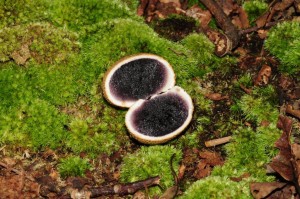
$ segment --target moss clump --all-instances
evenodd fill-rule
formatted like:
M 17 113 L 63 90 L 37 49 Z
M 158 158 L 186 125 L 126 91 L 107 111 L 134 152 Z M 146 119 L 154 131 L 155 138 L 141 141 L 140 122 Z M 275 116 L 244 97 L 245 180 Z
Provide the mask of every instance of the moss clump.
M 42 21 L 46 20 L 49 16 L 48 8 L 49 6 L 49 1 L 47 0 L 15 0 L 11 1 L 7 0 L 3 0 L 1 1 L 0 2 L 0 19 L 1 17 L 0 25 L 0 29 L 7 27 L 14 26 L 31 22 Z
M 78 0 L 54 0 L 51 4 L 51 19 L 56 25 L 61 26 L 66 26 L 71 29 L 76 30 L 80 30 L 82 27 L 92 25 L 102 21 L 107 21 L 108 19 L 119 18 L 138 18 L 127 6 L 127 5 L 120 0 L 84 0 L 86 1 Z
M 170 62 L 175 71 L 178 85 L 184 87 L 183 83 L 185 83 L 187 79 L 197 76 L 201 76 L 206 72 L 205 69 L 198 67 L 197 61 L 189 52 L 186 48 L 181 45 L 174 43 L 158 37 L 158 36 L 148 25 L 129 19 L 117 19 L 97 24 L 97 26 L 87 30 L 83 48 L 84 57 L 83 59 L 87 66 L 86 69 L 88 81 L 94 80 L 96 78 L 115 62 L 126 55 L 130 55 L 142 52 L 160 55 Z
M 265 47 L 275 56 L 279 58 L 282 64 L 279 66 L 279 70 L 286 73 L 290 74 L 294 74 L 300 71 L 300 36 L 299 38 L 300 32 L 300 22 L 293 21 L 291 22 L 284 22 L 274 27 L 269 31 L 268 36 L 265 43 Z
M 246 186 L 244 181 L 238 182 L 231 181 L 228 177 L 213 176 L 209 176 L 202 180 L 199 180 L 191 185 L 188 189 L 180 199 L 193 199 L 197 198 L 206 199 L 217 199 L 221 198 L 240 199 L 251 198 L 249 188 Z
M 271 124 L 267 127 L 260 127 L 255 131 L 250 128 L 244 128 L 242 127 L 233 132 L 233 141 L 225 146 L 228 156 L 225 163 L 222 167 L 215 168 L 212 175 L 221 176 L 236 177 L 240 176 L 245 173 L 249 173 L 253 177 L 260 181 L 267 180 L 271 178 L 266 176 L 265 165 L 270 162 L 272 158 L 276 155 L 277 150 L 273 146 L 274 142 L 278 139 L 280 135 L 280 131 L 277 129 L 275 124 Z
M 20 64 L 24 64 L 29 59 L 40 64 L 43 63 L 59 63 L 67 60 L 71 57 L 78 53 L 80 46 L 78 42 L 78 36 L 74 33 L 64 30 L 55 27 L 47 23 L 34 23 L 32 24 L 15 26 L 7 28 L 2 29 L 0 32 L 0 38 L 1 43 L 0 48 L 0 61 L 3 62 L 8 61 L 12 58 L 16 63 Z
M 240 100 L 237 100 L 237 103 L 231 107 L 231 110 L 236 112 L 241 111 L 243 115 L 244 115 L 246 120 L 254 122 L 254 124 L 258 126 L 264 121 L 268 121 L 272 123 L 276 123 L 278 118 L 279 114 L 278 110 L 274 108 L 275 104 L 276 106 L 277 96 L 273 87 L 269 85 L 263 88 L 257 88 L 253 90 L 253 94 L 252 95 L 248 95 L 246 94 L 242 96 Z
M 70 131 L 66 140 L 66 146 L 71 149 L 74 153 L 78 154 L 82 152 L 86 152 L 91 156 L 95 156 L 96 154 L 103 153 L 110 154 L 115 151 L 120 147 L 120 142 L 117 141 L 117 135 L 121 132 L 114 132 L 114 131 L 107 122 L 101 121 L 101 123 L 97 125 L 93 123 L 92 119 L 83 120 L 75 118 L 71 121 L 69 125 Z M 119 126 L 118 124 L 114 126 Z
M 41 100 L 36 99 L 28 103 L 20 103 L 10 108 L 0 107 L 0 137 L 1 143 L 6 144 L 13 144 L 17 146 L 25 146 L 33 148 L 38 149 L 46 147 L 55 148 L 61 146 L 62 140 L 65 140 L 67 131 L 64 128 L 64 126 L 67 122 L 67 117 L 59 113 L 56 108 L 50 105 L 46 102 Z
M 64 178 L 72 176 L 84 176 L 85 172 L 90 169 L 91 169 L 91 165 L 89 164 L 88 159 L 81 159 L 81 158 L 76 156 L 74 157 L 71 156 L 61 160 L 58 166 L 58 168 L 60 175 Z
M 194 56 L 199 60 L 199 64 L 204 65 L 208 65 L 212 64 L 214 59 L 216 59 L 216 58 L 213 53 L 214 51 L 214 44 L 203 34 L 199 34 L 193 33 L 184 38 L 181 42 L 184 46 L 188 48 L 193 55 Z
M 170 164 L 170 160 L 173 154 L 175 154 L 175 157 L 173 161 L 174 170 L 177 171 L 179 167 L 179 162 L 182 155 L 181 151 L 171 146 L 159 146 L 141 147 L 140 150 L 133 154 L 129 154 L 123 158 L 123 162 L 121 168 L 121 180 L 124 182 L 131 182 L 144 179 L 155 176 L 157 175 L 161 177 L 160 185 L 165 189 L 173 185 L 174 183 L 174 178 L 171 171 Z M 151 195 L 160 193 L 160 190 L 156 187 L 149 189 Z
M 246 1 L 243 3 L 243 7 L 246 12 L 247 12 L 250 23 L 253 24 L 256 18 L 257 19 L 262 14 L 267 11 L 268 7 L 268 4 L 263 1 L 265 0 L 254 0 L 250 1 Z

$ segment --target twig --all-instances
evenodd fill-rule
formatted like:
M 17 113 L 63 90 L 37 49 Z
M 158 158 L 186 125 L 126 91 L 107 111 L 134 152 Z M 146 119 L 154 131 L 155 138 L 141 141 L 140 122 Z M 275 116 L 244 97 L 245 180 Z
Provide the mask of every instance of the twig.
M 266 25 L 262 27 L 260 27 L 256 26 L 252 27 L 242 30 L 239 31 L 239 35 L 243 35 L 257 31 L 261 29 L 265 29 L 270 28 L 279 23 L 283 21 L 281 20 L 277 20 L 279 21 L 270 22 L 266 23 Z
M 152 177 L 145 180 L 137 181 L 132 183 L 115 185 L 113 186 L 109 186 L 95 187 L 90 189 L 89 192 L 92 194 L 89 196 L 93 197 L 97 197 L 105 195 L 115 195 L 115 194 L 119 195 L 123 195 L 132 194 L 139 190 L 141 190 L 151 186 L 159 185 L 160 179 L 159 175 L 155 177 Z
M 232 136 L 229 136 L 225 137 L 217 139 L 210 140 L 205 142 L 205 146 L 207 147 L 211 147 L 223 144 L 229 142 L 232 138 Z
M 223 11 L 221 7 L 218 3 L 213 0 L 198 0 L 202 3 L 203 3 L 214 16 L 219 26 L 224 32 L 225 34 L 229 39 L 232 43 L 231 48 L 230 50 L 234 49 L 238 45 L 240 38 L 240 36 L 237 29 L 233 24 L 229 18 Z
M 286 107 L 286 111 L 285 109 L 286 113 L 288 113 L 298 118 L 299 120 L 300 118 L 300 110 L 294 110 L 292 106 L 291 105 L 287 105 Z

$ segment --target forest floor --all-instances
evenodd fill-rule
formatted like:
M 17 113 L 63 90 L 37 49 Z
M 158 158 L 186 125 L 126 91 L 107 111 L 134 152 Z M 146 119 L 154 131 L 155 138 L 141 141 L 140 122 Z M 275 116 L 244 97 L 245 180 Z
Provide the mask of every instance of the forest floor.
M 113 28 L 122 25 L 117 20 L 96 26 L 88 25 L 81 29 L 70 23 L 70 30 L 79 34 L 81 46 L 75 42 L 76 38 L 68 33 L 54 31 L 44 35 L 45 39 L 45 54 L 40 54 L 38 47 L 32 47 L 35 41 L 40 42 L 34 35 L 44 31 L 45 26 L 34 25 L 27 29 L 14 29 L 9 20 L 0 28 L 0 39 L 6 42 L 5 33 L 24 38 L 33 30 L 32 43 L 21 42 L 17 49 L 5 54 L 5 50 L 9 51 L 9 47 L 1 47 L 0 86 L 11 85 L 11 89 L 0 91 L 0 115 L 0 189 L 0 198 L 181 198 L 218 198 L 222 195 L 227 198 L 300 198 L 300 62 L 299 31 L 300 4 L 299 0 L 265 1 L 211 1 L 147 0 L 135 1 L 123 0 L 121 4 L 126 4 L 135 15 L 132 20 L 139 16 L 136 27 L 142 23 L 154 30 L 169 53 L 178 58 L 178 63 L 193 63 L 202 69 L 199 74 L 185 77 L 183 69 L 177 68 L 179 83 L 190 92 L 195 104 L 195 112 L 191 124 L 182 135 L 168 143 L 157 147 L 142 144 L 130 137 L 122 122 L 125 112 L 109 105 L 103 98 L 99 84 L 108 66 L 126 54 L 145 52 L 169 55 L 162 50 L 157 50 L 155 44 L 151 47 L 151 41 L 137 43 L 137 51 L 134 45 L 120 48 L 112 42 L 102 45 L 111 51 L 101 52 L 104 59 L 93 63 L 104 66 L 100 69 L 93 69 L 83 74 L 75 72 L 72 81 L 78 77 L 77 86 L 62 80 L 58 84 L 50 83 L 69 77 L 67 73 L 57 74 L 50 69 L 42 71 L 43 66 L 53 64 L 51 53 L 58 53 L 55 62 L 70 66 L 69 71 L 73 70 L 72 63 L 84 65 L 94 61 L 89 56 L 96 56 L 100 49 L 92 43 L 109 41 L 110 36 L 105 30 L 113 32 Z M 142 164 L 155 164 L 159 171 L 145 166 L 141 172 L 138 169 L 140 155 L 147 156 Z M 61 35 L 67 42 L 56 48 L 48 45 Z M 34 94 L 36 88 L 41 87 L 38 93 L 58 86 L 60 90 L 53 90 L 54 95 Z M 118 41 L 118 36 L 113 36 L 116 42 L 122 43 L 128 31 L 128 37 L 139 33 L 131 33 L 129 29 L 124 28 L 121 33 L 125 35 Z M 25 101 L 20 100 L 15 104 L 9 101 L 19 97 L 15 92 L 28 89 L 34 92 L 19 94 Z M 69 61 L 64 59 L 65 53 L 59 49 L 68 48 L 75 55 Z M 189 36 L 198 34 L 210 44 L 201 43 Z M 43 138 L 43 124 L 51 133 Z M 21 134 L 35 128 L 38 124 L 38 132 Z M 114 133 L 101 136 L 97 132 L 110 131 Z M 56 97 L 56 93 L 62 90 L 68 94 Z M 55 144 L 40 140 L 39 136 L 48 141 L 56 139 Z M 75 56 L 86 56 L 85 61 L 77 60 Z M 62 132 L 62 137 L 55 137 L 52 132 Z M 151 191 L 151 187 L 158 187 L 162 180 L 161 189 Z M 79 90 L 87 87 L 89 95 Z M 52 25 L 55 18 L 51 16 L 49 20 Z M 106 29 L 101 33 L 96 32 L 101 28 Z M 95 34 L 89 41 L 88 34 Z M 67 138 L 64 133 L 75 135 Z M 21 89 L 14 89 L 14 83 Z M 98 141 L 106 138 L 111 141 Z M 129 20 L 123 23 L 134 23 Z M 201 49 L 208 48 L 210 52 Z M 55 73 L 55 79 L 50 77 Z M 84 75 L 89 75 L 87 81 Z M 32 83 L 27 83 L 28 77 Z M 157 158 L 156 162 L 150 158 Z M 8 9 L 5 4 L 2 8 Z M 290 26 L 284 23 L 295 24 Z

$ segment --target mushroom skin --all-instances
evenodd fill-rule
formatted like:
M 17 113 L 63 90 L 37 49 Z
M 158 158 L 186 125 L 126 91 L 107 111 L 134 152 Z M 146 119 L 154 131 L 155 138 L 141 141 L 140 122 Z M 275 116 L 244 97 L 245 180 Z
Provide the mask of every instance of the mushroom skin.
M 132 106 L 137 100 L 141 99 L 145 99 L 157 93 L 163 92 L 171 88 L 175 85 L 175 74 L 170 64 L 163 58 L 153 54 L 142 53 L 126 57 L 122 59 L 116 63 L 109 69 L 105 75 L 102 86 L 105 98 L 112 104 L 120 107 L 124 107 L 128 108 Z
M 194 108 L 191 97 L 181 88 L 176 86 L 171 89 L 163 93 L 157 94 L 146 100 L 142 99 L 138 100 L 128 111 L 125 118 L 125 123 L 130 133 L 134 138 L 143 143 L 148 144 L 160 144 L 168 141 L 174 138 L 182 132 L 189 124 L 192 118 L 192 115 Z

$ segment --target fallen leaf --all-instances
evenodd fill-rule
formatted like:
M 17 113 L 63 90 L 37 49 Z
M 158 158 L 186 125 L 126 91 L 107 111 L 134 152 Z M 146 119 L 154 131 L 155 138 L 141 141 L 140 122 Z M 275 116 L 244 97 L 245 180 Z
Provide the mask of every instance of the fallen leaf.
M 210 164 L 208 165 L 213 166 L 221 165 L 225 162 L 224 161 L 222 157 L 219 153 L 215 152 L 213 152 L 206 150 L 204 150 L 200 152 L 199 153 L 200 158 L 205 159 L 206 164 Z
M 246 178 L 249 178 L 251 176 L 250 173 L 245 173 L 240 176 L 238 177 L 230 177 L 230 181 L 231 180 L 235 182 L 239 182 Z
M 174 199 L 177 194 L 178 190 L 178 186 L 173 186 L 169 188 L 162 194 L 163 195 L 158 198 L 160 199 Z
M 272 73 L 272 71 L 271 67 L 267 65 L 263 65 L 258 74 L 255 80 L 254 85 L 258 86 L 263 85 L 265 85 L 269 83 L 269 79 Z
M 181 164 L 179 168 L 178 176 L 177 177 L 179 182 L 183 177 L 186 169 L 186 166 L 183 164 Z
M 274 170 L 282 176 L 285 180 L 289 181 L 293 181 L 294 178 L 293 173 L 293 167 L 290 160 L 293 158 L 290 142 L 290 136 L 292 125 L 292 120 L 287 117 L 281 116 L 280 117 L 277 126 L 279 129 L 283 130 L 283 132 L 281 136 L 275 143 L 275 147 L 279 149 L 280 151 L 278 155 L 274 157 L 270 164 L 269 164 L 272 168 Z
M 223 96 L 219 93 L 207 93 L 209 94 L 205 94 L 205 98 L 206 97 L 211 100 L 218 101 L 222 100 L 227 99 L 230 97 L 226 95 L 224 96 Z
M 300 110 L 298 110 L 292 109 L 294 108 L 290 105 L 287 105 L 286 108 L 286 113 L 291 114 L 293 116 L 298 117 L 296 118 L 300 119 Z
M 24 65 L 26 62 L 31 56 L 29 48 L 29 44 L 28 43 L 24 43 L 26 44 L 21 45 L 20 49 L 16 50 L 17 51 L 12 52 L 11 57 L 18 65 Z
M 212 17 L 212 16 L 209 10 L 204 10 L 197 5 L 195 5 L 193 6 L 187 10 L 186 11 L 186 15 L 195 19 L 199 21 L 200 25 L 203 30 L 207 30 L 209 22 L 211 21 Z
M 250 188 L 251 192 L 255 199 L 258 199 L 265 198 L 269 195 L 274 191 L 278 189 L 282 189 L 283 187 L 287 185 L 287 183 L 275 182 L 261 182 L 257 183 L 252 183 L 250 184 Z

